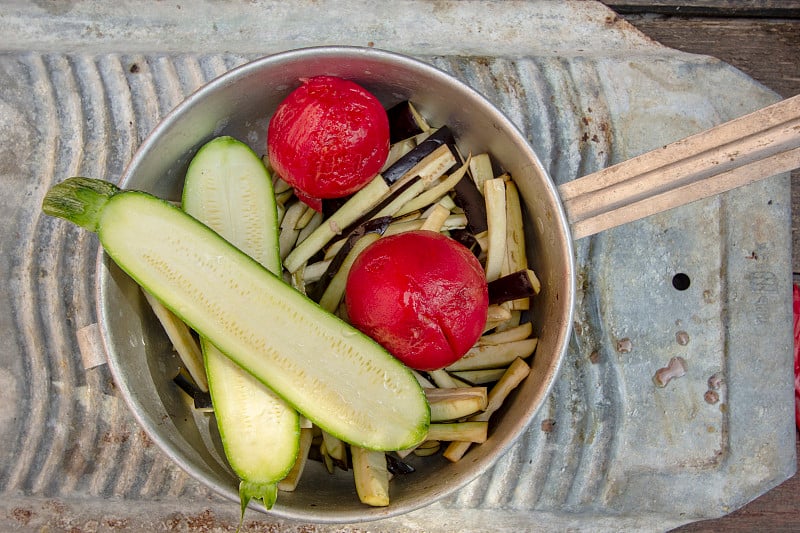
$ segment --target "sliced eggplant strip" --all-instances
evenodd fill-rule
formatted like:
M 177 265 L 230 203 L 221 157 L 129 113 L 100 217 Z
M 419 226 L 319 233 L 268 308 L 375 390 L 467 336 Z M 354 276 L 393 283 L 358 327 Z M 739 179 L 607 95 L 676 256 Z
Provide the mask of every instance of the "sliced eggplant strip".
M 513 361 L 496 385 L 489 391 L 487 408 L 481 413 L 472 418 L 478 420 L 488 420 L 491 415 L 499 409 L 508 396 L 530 373 L 530 367 L 521 357 Z
M 505 321 L 511 318 L 511 313 L 509 310 L 498 305 L 489 305 L 487 312 L 487 322 L 497 322 L 497 323 Z
M 385 233 L 391 220 L 390 216 L 366 221 L 353 230 L 348 237 L 338 249 L 336 255 L 331 259 L 327 269 L 317 282 L 312 299 L 320 302 L 329 285 L 345 263 L 351 251 L 361 238 L 368 234 L 374 234 L 381 235 Z
M 511 364 L 489 393 L 487 408 L 480 413 L 470 418 L 471 421 L 483 421 L 487 422 L 490 418 L 501 406 L 508 396 L 530 373 L 530 368 L 523 360 L 518 358 Z M 470 447 L 472 443 L 464 441 L 454 441 L 449 444 L 443 455 L 447 459 L 454 463 L 460 460 Z
M 294 272 L 289 275 L 290 281 L 290 285 L 294 288 L 299 292 L 305 295 L 306 293 L 305 264 L 304 264 Z
M 357 229 L 371 220 L 394 215 L 401 207 L 404 204 L 421 193 L 424 189 L 425 185 L 419 177 L 416 177 L 395 188 L 394 188 L 369 211 L 361 216 L 348 227 L 342 231 L 341 235 L 334 237 L 331 246 L 351 235 Z
M 386 454 L 387 469 L 390 474 L 397 475 L 405 475 L 410 474 L 415 472 L 415 468 L 411 465 L 403 461 L 399 458 L 392 454 Z
M 532 325 L 530 321 L 503 331 L 484 335 L 479 338 L 478 343 L 480 345 L 497 345 L 527 339 L 532 333 Z
M 293 272 L 325 246 L 335 236 L 365 213 L 371 209 L 382 199 L 390 188 L 379 174 L 363 188 L 354 195 L 338 210 L 326 220 L 301 243 L 290 252 L 284 260 L 284 266 L 289 272 Z
M 177 375 L 173 378 L 173 382 L 191 398 L 195 409 L 208 412 L 213 411 L 213 407 L 210 394 L 207 390 L 205 391 L 200 389 L 186 369 L 181 367 Z
M 292 468 L 284 479 L 278 482 L 278 489 L 282 491 L 291 492 L 295 490 L 300 480 L 308 458 L 311 447 L 314 434 L 314 429 L 306 428 L 301 428 L 300 431 L 298 456 Z
M 451 147 L 454 143 L 452 132 L 446 127 L 442 127 L 419 144 L 412 150 L 406 154 L 382 173 L 383 177 L 387 184 L 392 185 L 414 176 L 420 175 L 425 181 L 430 181 L 444 174 L 458 162 Z
M 320 299 L 319 303 L 322 308 L 330 312 L 334 312 L 338 307 L 344 295 L 348 275 L 351 267 L 360 253 L 368 246 L 380 238 L 380 234 L 374 233 L 367 233 L 359 238 L 348 252 L 343 262 L 331 279 Z
M 409 138 L 393 143 L 390 147 L 386 162 L 381 170 L 383 172 L 416 147 L 417 144 L 414 138 Z
M 305 224 L 303 228 L 300 231 L 297 238 L 297 244 L 301 243 L 312 233 L 320 226 L 323 220 L 322 214 L 311 209 L 310 210 L 312 216 L 309 222 Z
M 295 224 L 295 229 L 301 230 L 307 226 L 313 217 L 317 212 L 313 209 L 305 204 L 298 202 L 305 207 L 305 209 L 300 216 Z
M 501 274 L 505 275 L 522 270 L 528 269 L 527 253 L 525 244 L 524 225 L 521 204 L 518 189 L 512 180 L 506 180 L 506 255 Z M 526 310 L 530 308 L 530 297 L 523 297 L 512 301 L 508 304 L 512 310 Z
M 425 230 L 438 232 L 441 231 L 450 214 L 449 210 L 440 204 L 435 204 L 435 206 L 425 219 L 420 229 Z
M 301 229 L 297 226 L 300 220 L 309 208 L 306 204 L 298 200 L 287 207 L 285 215 L 282 220 L 280 226 L 282 228 Z
M 421 229 L 425 221 L 424 219 L 418 219 L 399 222 L 393 222 L 389 226 L 384 234 L 386 236 L 393 235 L 409 231 Z M 452 214 L 447 217 L 441 227 L 442 230 L 460 229 L 465 227 L 466 219 L 463 214 Z
M 435 440 L 449 442 L 458 441 L 476 443 L 482 443 L 486 441 L 488 434 L 488 421 L 468 421 L 466 422 L 444 423 L 432 423 L 429 427 L 427 437 L 428 440 Z
M 450 236 L 470 250 L 477 256 L 480 252 L 480 248 L 474 235 L 466 229 L 454 229 L 450 231 Z
M 324 466 L 326 470 L 329 474 L 333 474 L 335 470 L 335 461 L 328 452 L 326 443 L 323 436 L 323 440 L 320 444 L 318 449 L 319 451 L 320 457 L 319 457 Z
M 505 181 L 506 204 L 506 218 L 507 240 L 506 254 L 508 258 L 508 263 L 509 273 L 529 268 L 528 267 L 527 253 L 525 244 L 524 223 L 520 198 L 517 186 L 513 181 Z
M 204 365 L 202 352 L 189 327 L 168 309 L 157 299 L 148 292 L 143 290 L 145 298 L 164 329 L 173 346 L 198 388 L 204 392 L 208 392 L 208 383 Z
M 417 380 L 420 385 L 424 388 L 435 388 L 435 385 L 418 371 L 412 369 L 411 371 L 414 376 Z
M 343 441 L 332 435 L 324 431 L 323 430 L 322 435 L 324 444 L 328 455 L 334 460 L 341 463 L 347 464 L 347 458 L 346 447 Z
M 468 167 L 468 161 L 449 176 L 443 179 L 438 183 L 405 204 L 394 214 L 398 216 L 406 214 L 427 207 L 449 193 L 464 176 Z
M 461 387 L 444 389 L 424 389 L 430 406 L 432 422 L 440 422 L 460 419 L 474 414 L 485 409 L 488 403 L 487 387 Z
M 293 189 L 291 185 L 273 172 L 270 173 L 274 177 L 273 182 L 273 189 L 275 194 L 278 195 L 284 193 L 288 191 L 293 193 Z M 270 168 L 267 159 L 265 155 L 262 159 L 267 167 Z
M 540 282 L 533 271 L 529 269 L 525 269 L 498 278 L 488 283 L 489 300 L 491 304 L 500 304 L 506 302 L 523 298 L 527 298 L 538 294 L 541 288 Z
M 457 371 L 452 373 L 454 376 L 471 383 L 475 385 L 487 384 L 496 382 L 501 378 L 506 369 L 504 368 L 499 368 L 497 369 L 488 369 L 464 371 Z
M 440 441 L 428 441 L 429 446 L 419 446 L 413 450 L 414 455 L 421 457 L 425 457 L 434 455 L 439 452 L 441 445 Z
M 488 230 L 477 234 L 475 234 L 475 238 L 481 250 L 485 252 L 489 247 L 488 234 Z M 485 255 L 483 259 L 485 263 Z
M 483 195 L 477 188 L 475 184 L 469 176 L 465 176 L 454 186 L 455 200 L 456 204 L 463 209 L 467 217 L 469 230 L 476 235 L 483 233 L 488 230 L 486 207 Z
M 284 259 L 296 244 L 301 230 L 297 227 L 300 220 L 308 208 L 305 204 L 298 200 L 287 207 L 284 215 L 281 221 L 280 226 L 279 243 L 281 258 Z
M 447 371 L 474 370 L 492 368 L 497 368 L 506 366 L 517 358 L 526 358 L 534 352 L 538 342 L 537 338 L 533 338 L 496 345 L 477 345 L 469 350 L 462 358 L 447 367 Z
M 280 210 L 288 203 L 289 203 L 292 198 L 294 198 L 294 194 L 293 189 L 290 189 L 275 195 L 276 202 Z M 283 216 L 279 214 L 279 220 L 282 220 Z
M 490 157 L 488 153 L 482 153 L 470 158 L 469 164 L 469 168 L 472 179 L 475 184 L 478 191 L 484 190 L 484 183 L 495 178 Z
M 453 379 L 448 372 L 443 369 L 436 369 L 428 372 L 431 379 L 435 383 L 437 387 L 444 388 L 455 388 L 459 387 L 459 383 Z
M 453 441 L 455 442 L 450 442 L 443 453 L 443 457 L 452 462 L 457 462 L 464 456 L 471 446 L 472 442 L 462 441 Z
M 318 281 L 325 273 L 328 269 L 332 261 L 333 260 L 322 260 L 313 263 L 307 264 L 304 269 L 304 278 L 306 283 L 313 283 Z
M 354 480 L 359 498 L 362 503 L 372 506 L 388 506 L 390 502 L 389 493 L 389 473 L 387 467 L 386 453 L 368 450 L 355 446 L 351 446 Z
M 486 279 L 490 282 L 500 277 L 506 251 L 506 219 L 505 196 L 505 182 L 501 179 L 494 179 L 484 182 L 484 192 L 488 221 L 488 246 L 485 270 L 486 270 Z
M 395 105 L 387 110 L 390 128 L 390 143 L 396 143 L 404 139 L 426 132 L 432 128 L 427 122 L 419 113 L 410 101 L 406 100 Z

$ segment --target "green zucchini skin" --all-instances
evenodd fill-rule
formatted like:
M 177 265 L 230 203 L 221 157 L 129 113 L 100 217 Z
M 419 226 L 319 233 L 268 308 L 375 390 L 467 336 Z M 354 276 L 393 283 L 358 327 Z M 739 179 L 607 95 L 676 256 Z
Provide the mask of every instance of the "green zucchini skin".
M 95 226 L 103 248 L 124 271 L 163 302 L 175 314 L 322 429 L 351 444 L 368 449 L 387 451 L 410 448 L 425 439 L 431 414 L 422 389 L 410 371 L 373 340 L 312 302 L 204 225 L 177 208 L 144 192 L 127 191 L 105 198 Z M 71 208 L 65 210 L 62 202 L 60 213 L 68 218 Z
M 299 414 L 263 384 L 238 366 L 206 339 L 202 338 L 201 343 L 215 417 L 228 462 L 241 480 L 240 491 L 243 502 L 253 497 L 262 501 L 268 510 L 275 502 L 277 484 L 292 468 L 299 452 Z M 276 275 L 282 270 L 279 251 L 277 210 L 271 178 L 261 159 L 245 144 L 231 137 L 216 137 L 201 147 L 189 165 L 184 183 L 182 202 L 183 210 L 212 229 Z

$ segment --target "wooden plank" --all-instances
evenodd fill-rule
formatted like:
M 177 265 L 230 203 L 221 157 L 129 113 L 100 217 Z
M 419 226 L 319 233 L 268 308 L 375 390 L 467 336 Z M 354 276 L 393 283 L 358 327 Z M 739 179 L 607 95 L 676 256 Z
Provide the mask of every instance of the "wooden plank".
M 610 0 L 605 3 L 620 14 L 652 13 L 690 16 L 764 17 L 777 18 L 800 18 L 800 0 L 753 0 L 749 1 L 735 0 L 695 0 L 691 1 L 679 0 Z
M 731 64 L 772 89 L 784 97 L 800 94 L 800 20 L 786 21 L 714 18 L 657 17 L 641 15 L 631 15 L 624 18 L 648 36 L 666 46 L 691 53 L 710 55 Z

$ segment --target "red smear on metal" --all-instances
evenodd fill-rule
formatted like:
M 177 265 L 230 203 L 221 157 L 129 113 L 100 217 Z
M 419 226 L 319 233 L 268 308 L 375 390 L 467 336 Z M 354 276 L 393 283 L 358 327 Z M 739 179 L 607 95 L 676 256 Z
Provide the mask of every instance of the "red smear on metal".
M 795 385 L 795 407 L 796 425 L 800 429 L 800 288 L 797 284 L 793 284 L 793 321 L 794 343 L 794 363 Z

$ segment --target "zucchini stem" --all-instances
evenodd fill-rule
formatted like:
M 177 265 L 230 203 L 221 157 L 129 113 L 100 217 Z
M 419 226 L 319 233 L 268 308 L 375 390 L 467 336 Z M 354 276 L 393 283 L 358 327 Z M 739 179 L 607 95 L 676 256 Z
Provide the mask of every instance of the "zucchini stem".
M 92 232 L 97 232 L 101 213 L 108 201 L 121 190 L 109 182 L 83 177 L 71 177 L 51 188 L 45 195 L 42 206 L 43 212 L 48 215 L 65 219 Z

